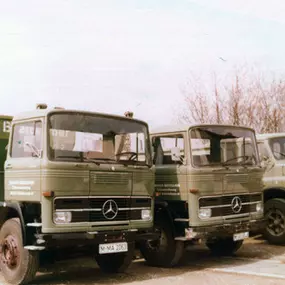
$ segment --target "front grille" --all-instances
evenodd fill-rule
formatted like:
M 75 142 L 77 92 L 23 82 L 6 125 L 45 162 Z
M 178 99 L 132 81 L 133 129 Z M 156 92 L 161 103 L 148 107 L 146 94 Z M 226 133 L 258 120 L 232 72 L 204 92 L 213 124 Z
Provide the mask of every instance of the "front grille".
M 202 208 L 210 208 L 212 211 L 212 216 L 210 217 L 217 217 L 221 216 L 225 217 L 235 215 L 243 215 L 251 213 L 249 212 L 253 212 L 257 211 L 255 206 L 257 202 L 261 202 L 262 200 L 262 194 L 258 194 L 254 193 L 256 194 L 240 194 L 224 196 L 208 197 L 203 198 L 203 197 L 199 199 L 199 207 Z M 232 202 L 235 197 L 237 197 L 240 199 L 242 207 L 241 208 L 238 212 L 235 211 L 232 206 Z
M 72 211 L 72 222 L 113 222 L 135 220 L 141 220 L 141 210 L 146 208 L 149 209 L 151 208 L 151 199 L 147 197 L 93 197 L 89 198 L 88 197 L 84 198 L 56 198 L 54 201 L 54 211 Z M 102 210 L 105 203 L 110 200 L 115 202 L 118 208 L 118 212 L 115 218 L 109 219 L 104 216 Z

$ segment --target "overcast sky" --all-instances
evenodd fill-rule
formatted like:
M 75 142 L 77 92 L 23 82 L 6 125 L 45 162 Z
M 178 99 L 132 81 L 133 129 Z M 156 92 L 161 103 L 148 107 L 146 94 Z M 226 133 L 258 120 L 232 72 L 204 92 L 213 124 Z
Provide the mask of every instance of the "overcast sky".
M 89 110 L 120 114 L 127 110 L 134 110 L 135 117 L 145 120 L 152 126 L 173 122 L 175 118 L 173 114 L 183 103 L 182 89 L 191 73 L 200 74 L 210 74 L 214 71 L 221 77 L 239 64 L 257 65 L 267 72 L 284 73 L 285 65 L 285 42 L 284 38 L 285 22 L 285 1 L 265 0 L 198 0 L 194 1 L 180 0 L 100 0 L 84 0 L 12 1 L 0 0 L 0 114 L 12 114 L 34 108 L 37 102 L 45 102 L 51 106 L 62 106 L 68 108 Z

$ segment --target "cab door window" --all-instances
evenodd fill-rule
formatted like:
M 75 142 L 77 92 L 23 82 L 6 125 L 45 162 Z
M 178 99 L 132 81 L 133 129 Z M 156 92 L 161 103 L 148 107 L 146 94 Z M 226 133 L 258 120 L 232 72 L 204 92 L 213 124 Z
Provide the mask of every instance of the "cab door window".
M 159 137 L 154 137 L 153 139 L 154 155 L 154 163 L 157 165 L 167 165 L 172 164 L 183 163 L 181 162 L 173 161 L 171 157 L 171 149 L 174 148 L 179 148 L 180 152 L 181 159 L 185 158 L 184 157 L 184 139 L 182 135 L 175 135 L 171 136 Z
M 30 122 L 15 124 L 13 128 L 12 141 L 12 146 L 10 156 L 13 158 L 15 158 L 39 157 L 42 148 L 42 121 L 34 121 Z

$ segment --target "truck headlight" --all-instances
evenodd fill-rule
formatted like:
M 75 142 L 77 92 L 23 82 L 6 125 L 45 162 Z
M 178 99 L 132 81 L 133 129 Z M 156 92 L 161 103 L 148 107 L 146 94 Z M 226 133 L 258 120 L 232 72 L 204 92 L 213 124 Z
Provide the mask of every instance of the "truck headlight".
M 258 202 L 256 205 L 256 212 L 261 213 L 263 213 L 263 203 L 262 202 Z
M 71 212 L 63 211 L 55 211 L 53 215 L 53 219 L 54 223 L 59 224 L 63 224 L 70 223 L 72 219 L 72 214 Z
M 146 221 L 147 220 L 151 220 L 152 217 L 151 210 L 147 209 L 145 209 L 141 211 L 141 219 Z
M 205 209 L 199 209 L 199 213 L 198 215 L 200 219 L 206 219 L 211 217 L 212 213 L 211 209 L 207 208 L 203 208 Z

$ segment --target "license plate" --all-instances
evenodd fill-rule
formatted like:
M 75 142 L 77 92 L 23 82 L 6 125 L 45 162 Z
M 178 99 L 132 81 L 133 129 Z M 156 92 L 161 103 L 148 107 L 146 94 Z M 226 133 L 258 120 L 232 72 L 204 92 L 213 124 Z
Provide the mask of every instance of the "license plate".
M 233 235 L 233 240 L 236 241 L 240 240 L 244 240 L 244 239 L 249 237 L 249 232 L 245 232 L 241 233 L 237 233 Z
M 128 243 L 126 242 L 118 242 L 120 243 L 115 243 L 99 244 L 99 254 L 107 254 L 123 252 L 127 252 L 128 250 Z

